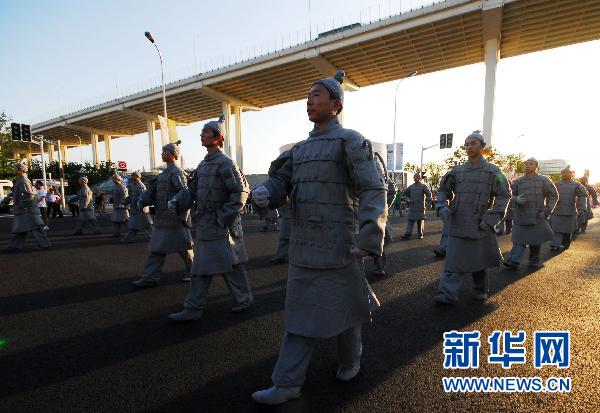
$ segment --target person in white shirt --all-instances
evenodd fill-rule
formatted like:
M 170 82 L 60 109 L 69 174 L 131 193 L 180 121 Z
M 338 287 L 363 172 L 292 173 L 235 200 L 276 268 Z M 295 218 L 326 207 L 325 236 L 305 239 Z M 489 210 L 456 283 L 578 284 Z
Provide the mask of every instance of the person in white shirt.
M 42 182 L 38 180 L 35 184 L 36 192 L 36 201 L 39 208 L 42 219 L 44 223 L 43 231 L 49 231 L 48 223 L 47 208 L 46 197 L 47 193 L 44 186 Z
M 47 215 L 49 219 L 52 215 L 52 218 L 56 218 L 58 214 L 59 218 L 63 218 L 63 214 L 61 210 L 61 206 L 60 203 L 61 199 L 59 195 L 58 195 L 53 187 L 49 187 L 46 197 L 47 205 Z

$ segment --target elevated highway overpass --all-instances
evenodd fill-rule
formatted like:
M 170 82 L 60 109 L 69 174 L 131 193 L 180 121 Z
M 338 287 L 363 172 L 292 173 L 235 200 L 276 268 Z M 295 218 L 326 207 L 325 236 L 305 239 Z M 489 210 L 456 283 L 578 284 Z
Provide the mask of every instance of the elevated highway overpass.
M 189 124 L 226 114 L 227 132 L 225 149 L 243 167 L 242 113 L 305 98 L 309 85 L 317 78 L 331 75 L 340 67 L 347 72 L 346 88 L 352 90 L 398 79 L 415 70 L 423 74 L 481 62 L 486 64 L 483 128 L 486 139 L 492 143 L 496 65 L 500 59 L 596 39 L 600 39 L 600 0 L 445 0 L 432 5 L 314 39 L 293 47 L 176 81 L 167 85 L 166 90 L 169 118 L 180 124 Z M 105 142 L 107 161 L 111 159 L 110 143 L 112 139 L 148 132 L 150 165 L 156 169 L 158 159 L 154 151 L 157 116 L 162 114 L 162 89 L 158 87 L 34 124 L 31 131 L 61 144 L 59 148 L 49 144 L 47 149 L 53 160 L 55 151 L 74 146 L 92 144 L 95 163 L 99 162 L 98 144 Z M 16 152 L 29 152 L 29 147 L 16 147 Z M 235 137 L 228 132 L 235 121 Z M 165 144 L 167 136 L 160 136 Z

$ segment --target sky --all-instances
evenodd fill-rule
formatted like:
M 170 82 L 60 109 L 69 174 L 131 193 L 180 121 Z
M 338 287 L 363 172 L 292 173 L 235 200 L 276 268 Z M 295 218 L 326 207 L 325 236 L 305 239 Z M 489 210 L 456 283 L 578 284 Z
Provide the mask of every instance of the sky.
M 0 109 L 20 123 L 34 123 L 160 84 L 160 68 L 155 50 L 142 34 L 151 31 L 162 51 L 167 80 L 174 80 L 260 52 L 303 40 L 325 30 L 360 20 L 365 22 L 420 5 L 427 0 L 382 1 L 336 0 L 325 1 L 265 0 L 250 2 L 240 0 L 202 1 L 109 0 L 89 1 L 69 1 L 0 0 L 0 54 L 3 58 L 0 67 Z M 590 170 L 592 182 L 600 181 L 600 150 L 598 104 L 600 93 L 600 40 L 502 60 L 498 63 L 497 74 L 493 145 L 504 152 L 518 152 L 541 159 L 564 158 L 581 176 L 584 168 Z M 398 91 L 397 142 L 404 142 L 404 160 L 418 164 L 422 147 L 438 143 L 440 133 L 454 132 L 455 148 L 470 131 L 482 128 L 485 67 L 482 63 L 414 77 L 403 82 Z M 304 100 L 243 113 L 245 173 L 264 173 L 282 145 L 304 139 L 312 127 L 306 117 Z M 393 137 L 394 99 L 395 81 L 345 93 L 344 124 L 374 141 L 391 144 Z M 126 160 L 132 169 L 149 168 L 147 134 L 112 141 L 113 160 Z M 199 140 L 202 122 L 178 128 L 186 166 L 193 167 L 207 154 Z M 69 149 L 70 161 L 92 160 L 91 147 Z M 452 151 L 435 148 L 425 151 L 424 161 L 440 161 Z M 104 148 L 100 144 L 101 160 Z

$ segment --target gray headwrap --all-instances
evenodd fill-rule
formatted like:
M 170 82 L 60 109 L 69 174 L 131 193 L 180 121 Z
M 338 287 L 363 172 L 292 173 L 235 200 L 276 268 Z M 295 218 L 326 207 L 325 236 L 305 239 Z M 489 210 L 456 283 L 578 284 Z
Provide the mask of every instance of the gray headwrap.
M 180 150 L 179 145 L 181 144 L 181 140 L 179 140 L 173 143 L 169 143 L 163 146 L 162 149 L 162 150 L 166 150 L 170 152 L 175 155 L 179 156 L 180 154 Z
M 86 185 L 88 182 L 88 178 L 84 176 L 79 178 L 79 182 L 84 182 Z
M 18 162 L 13 165 L 14 170 L 22 170 L 23 172 L 27 172 L 28 170 L 28 165 L 22 162 Z
M 534 162 L 538 167 L 539 165 L 539 163 L 537 159 L 533 157 L 528 158 L 525 162 Z
M 225 116 L 223 113 L 222 115 L 220 115 L 217 121 L 211 121 L 207 122 L 204 126 L 204 128 L 208 128 L 212 130 L 216 135 L 224 136 L 226 131 L 225 130 L 224 124 Z
M 345 72 L 342 70 L 338 70 L 333 77 L 326 78 L 315 81 L 312 85 L 320 84 L 324 86 L 330 93 L 334 98 L 339 99 L 343 104 L 344 98 L 344 93 L 342 85 L 343 81 L 345 77 Z
M 419 173 L 415 173 L 414 176 L 415 177 L 419 179 L 421 179 L 421 174 Z
M 486 144 L 485 140 L 480 130 L 476 130 L 471 133 L 471 134 L 467 136 L 467 140 L 469 138 L 475 138 L 479 140 L 485 146 Z
M 131 175 L 132 177 L 136 177 L 141 178 L 141 176 L 140 172 L 136 171 L 132 172 Z

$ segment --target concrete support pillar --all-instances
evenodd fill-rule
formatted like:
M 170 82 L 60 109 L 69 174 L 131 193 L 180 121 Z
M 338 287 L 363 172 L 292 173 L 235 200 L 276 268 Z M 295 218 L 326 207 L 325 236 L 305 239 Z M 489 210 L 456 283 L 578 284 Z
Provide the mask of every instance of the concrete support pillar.
M 111 135 L 104 135 L 104 142 L 105 146 L 106 160 L 107 162 L 111 162 L 112 161 L 111 152 Z
M 68 163 L 69 162 L 68 157 L 68 153 L 67 149 L 68 149 L 67 145 L 60 145 L 62 146 L 58 149 L 62 151 L 61 154 L 62 160 L 64 163 Z
M 485 63 L 486 67 L 485 82 L 484 104 L 483 123 L 483 133 L 487 146 L 492 146 L 495 95 L 496 79 L 496 70 L 500 52 L 498 39 L 490 39 L 486 41 L 485 48 Z
M 231 104 L 227 102 L 223 102 L 222 105 L 223 109 L 223 113 L 225 116 L 224 125 L 225 129 L 224 144 L 224 150 L 225 154 L 231 157 L 232 152 L 231 145 L 231 134 L 230 130 L 231 120 Z
M 49 162 L 54 162 L 55 160 L 55 145 L 53 144 L 49 144 L 48 147 L 48 156 Z
M 485 84 L 483 122 L 483 135 L 486 141 L 488 147 L 492 146 L 495 93 L 497 64 L 500 58 L 501 27 L 503 11 L 502 2 L 495 1 L 487 3 L 484 7 L 482 15 L 483 27 L 483 38 L 485 49 L 485 63 L 486 67 Z
M 235 160 L 238 167 L 243 171 L 243 148 L 242 125 L 242 107 L 238 106 L 234 106 L 235 126 Z
M 148 140 L 149 152 L 150 168 L 151 172 L 155 172 L 157 168 L 156 156 L 155 147 L 155 122 L 148 120 L 147 121 Z
M 98 166 L 100 163 L 98 148 L 98 135 L 94 133 L 91 134 L 92 152 L 94 165 Z

